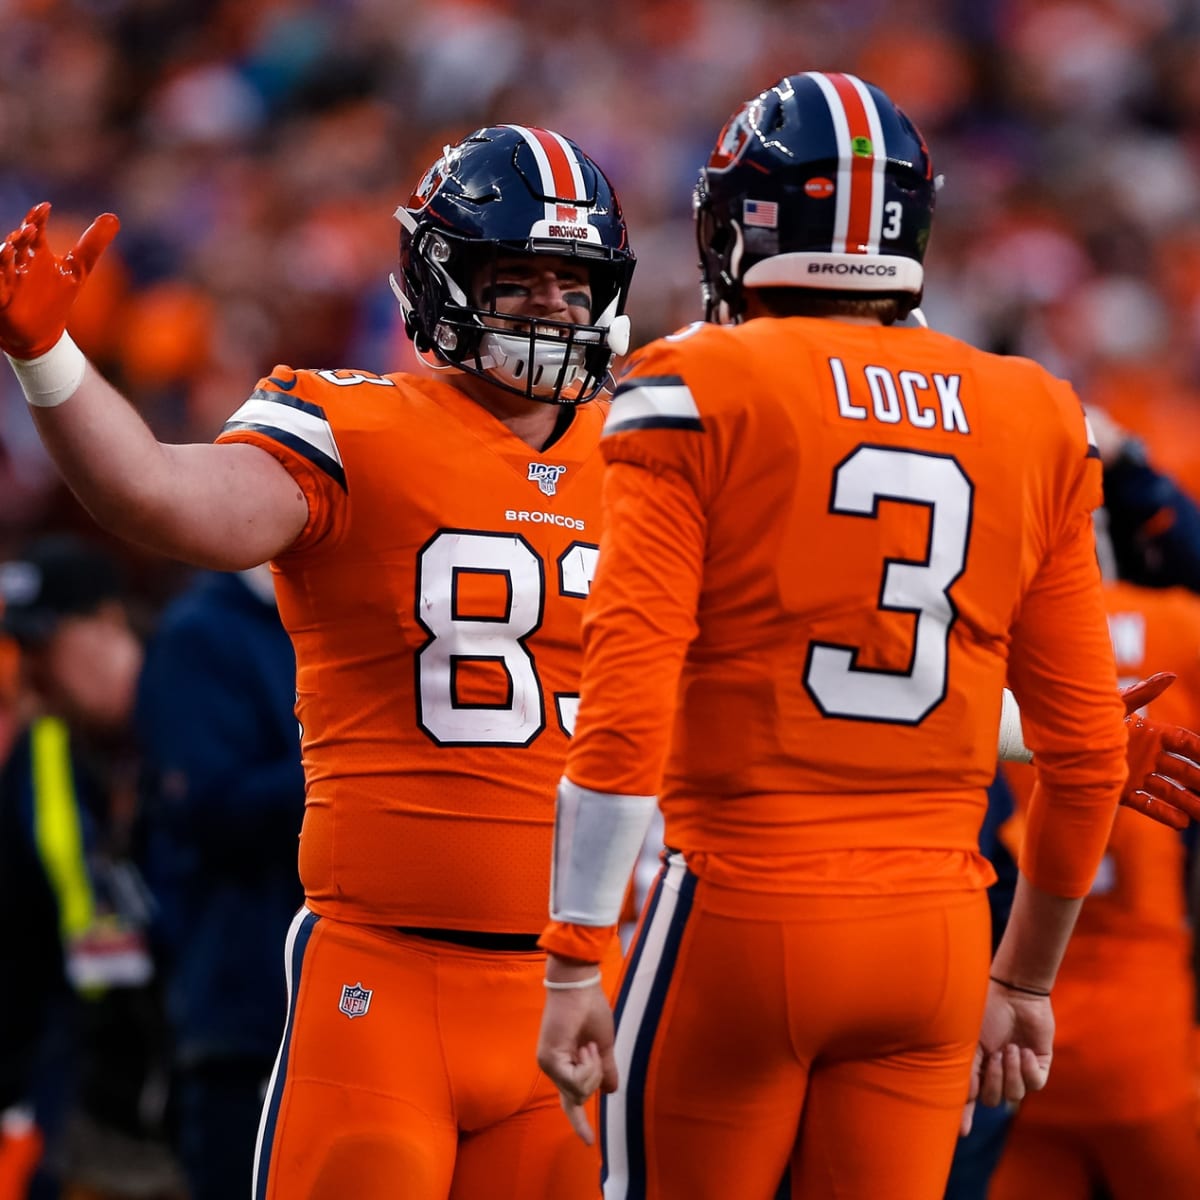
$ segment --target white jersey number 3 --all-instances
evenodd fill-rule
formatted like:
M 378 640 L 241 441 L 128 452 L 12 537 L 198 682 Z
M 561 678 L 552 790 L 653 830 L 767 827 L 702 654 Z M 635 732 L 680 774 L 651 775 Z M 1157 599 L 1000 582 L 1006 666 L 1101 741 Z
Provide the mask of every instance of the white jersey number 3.
M 949 636 L 956 613 L 948 592 L 964 570 L 971 524 L 973 486 L 955 458 L 882 447 L 860 446 L 835 471 L 832 511 L 850 516 L 877 518 L 879 500 L 891 500 L 929 508 L 928 556 L 921 562 L 888 559 L 884 565 L 879 608 L 916 614 L 911 662 L 906 672 L 870 669 L 856 666 L 859 646 L 814 642 L 810 645 L 803 676 L 805 687 L 825 715 L 902 724 L 917 724 L 946 697 Z
M 422 729 L 438 744 L 528 746 L 546 726 L 545 702 L 535 660 L 526 643 L 542 624 L 546 599 L 545 563 L 527 541 L 515 535 L 449 530 L 442 530 L 422 549 L 418 563 L 418 620 L 430 637 L 417 655 L 418 721 Z M 502 615 L 466 617 L 456 610 L 460 577 L 473 574 L 497 576 L 508 598 Z M 489 704 L 464 703 L 457 696 L 456 677 L 459 670 L 478 662 L 496 663 L 507 679 L 507 699 Z M 584 599 L 590 589 L 598 550 L 593 544 L 574 542 L 558 560 L 558 595 Z M 559 723 L 568 735 L 572 732 L 579 697 L 575 693 L 554 695 Z

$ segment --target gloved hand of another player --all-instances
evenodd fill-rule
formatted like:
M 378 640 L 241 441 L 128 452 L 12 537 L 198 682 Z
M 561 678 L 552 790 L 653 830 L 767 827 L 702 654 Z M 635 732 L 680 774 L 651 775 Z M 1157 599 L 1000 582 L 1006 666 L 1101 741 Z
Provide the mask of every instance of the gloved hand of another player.
M 33 1121 L 32 1114 L 24 1108 L 12 1108 L 0 1113 L 0 1200 L 24 1200 L 30 1194 L 29 1186 L 43 1151 L 43 1136 Z
M 1200 735 L 1179 726 L 1162 724 L 1143 717 L 1136 711 L 1163 692 L 1176 678 L 1172 673 L 1158 673 L 1121 691 L 1127 712 L 1126 723 L 1128 734 L 1127 760 L 1129 773 L 1120 803 L 1175 829 L 1185 829 L 1191 820 L 1200 820 Z
M 1120 697 L 1124 703 L 1127 717 L 1136 713 L 1138 709 L 1144 707 L 1158 697 L 1174 683 L 1177 677 L 1173 672 L 1157 672 L 1144 679 L 1120 689 Z
M 21 226 L 7 237 L 0 248 L 0 349 L 15 359 L 28 360 L 42 356 L 58 342 L 66 326 L 69 311 L 90 272 L 119 229 L 119 219 L 111 213 L 102 214 L 86 230 L 72 249 L 60 258 L 49 247 L 45 233 L 51 204 L 43 202 L 30 210 Z

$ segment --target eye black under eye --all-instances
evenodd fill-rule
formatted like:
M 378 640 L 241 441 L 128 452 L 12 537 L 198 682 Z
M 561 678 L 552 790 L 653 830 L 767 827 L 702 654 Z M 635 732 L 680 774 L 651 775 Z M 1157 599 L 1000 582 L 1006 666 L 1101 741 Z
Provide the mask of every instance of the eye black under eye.
M 484 287 L 481 294 L 481 298 L 484 304 L 493 305 L 500 299 L 520 299 L 527 298 L 531 292 L 530 286 L 514 282 L 497 282 Z

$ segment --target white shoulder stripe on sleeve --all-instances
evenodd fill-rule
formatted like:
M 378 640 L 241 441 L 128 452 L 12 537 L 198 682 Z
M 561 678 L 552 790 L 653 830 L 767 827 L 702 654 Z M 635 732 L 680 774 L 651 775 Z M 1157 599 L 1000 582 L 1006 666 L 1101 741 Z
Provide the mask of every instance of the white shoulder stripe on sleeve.
M 331 427 L 325 418 L 287 404 L 252 397 L 229 418 L 230 422 L 253 425 L 267 430 L 274 428 L 292 435 L 339 464 L 344 465 Z
M 333 430 L 320 406 L 299 399 L 260 389 L 253 394 L 226 422 L 224 430 L 254 429 L 271 437 L 307 458 L 327 473 L 345 489 L 346 485 L 344 465 Z
M 604 436 L 637 429 L 672 428 L 703 432 L 704 426 L 694 396 L 682 379 L 676 376 L 637 378 L 619 386 L 614 394 L 613 403 L 604 428 Z

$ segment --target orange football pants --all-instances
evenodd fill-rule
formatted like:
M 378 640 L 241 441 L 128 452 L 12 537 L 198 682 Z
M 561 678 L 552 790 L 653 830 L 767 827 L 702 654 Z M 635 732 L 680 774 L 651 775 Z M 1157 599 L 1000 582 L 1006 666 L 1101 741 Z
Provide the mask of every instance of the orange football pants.
M 544 993 L 543 953 L 479 950 L 386 929 L 357 926 L 322 918 L 302 908 L 288 935 L 286 957 L 289 1009 L 285 1033 L 264 1106 L 255 1161 L 253 1200 L 599 1200 L 599 1149 L 585 1147 L 571 1129 L 554 1088 L 535 1063 Z M 614 984 L 621 954 L 615 940 L 605 973 Z
M 990 950 L 990 917 L 984 891 L 858 897 L 767 893 L 718 885 L 689 871 L 681 854 L 670 854 L 649 896 L 618 993 L 616 1051 L 621 1087 L 600 1103 L 606 1200 L 828 1200 L 941 1200 L 956 1140 L 985 1001 Z
M 1142 1122 L 1113 1122 L 1074 1126 L 1027 1119 L 1033 1112 L 1019 1112 L 1007 1140 L 988 1194 L 989 1200 L 1033 1200 L 1046 1195 L 1058 1200 L 1092 1200 L 1101 1185 L 1111 1200 L 1146 1200 L 1153 1197 L 1175 1200 L 1200 1197 L 1200 1138 L 1197 1134 L 1194 1103 Z M 1048 1087 L 1054 1087 L 1053 1069 Z

